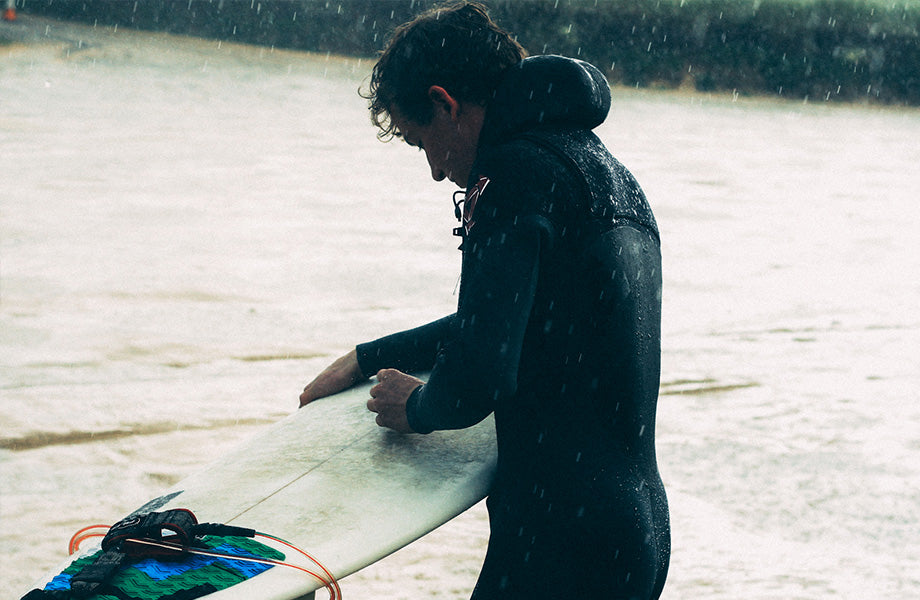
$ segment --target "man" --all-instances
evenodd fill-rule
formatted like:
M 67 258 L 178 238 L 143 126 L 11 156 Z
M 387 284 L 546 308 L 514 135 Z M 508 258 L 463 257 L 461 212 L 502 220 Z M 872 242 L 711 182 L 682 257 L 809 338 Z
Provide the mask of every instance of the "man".
M 467 190 L 460 216 L 463 260 L 457 313 L 430 324 L 364 344 L 327 367 L 302 393 L 301 405 L 345 388 L 370 375 L 378 376 L 368 404 L 379 425 L 400 431 L 421 433 L 470 426 L 494 411 L 498 443 L 497 478 L 488 499 L 491 534 L 487 555 L 472 598 L 659 598 L 671 553 L 667 503 L 656 463 L 654 435 L 660 361 L 661 264 L 657 225 L 643 193 L 631 174 L 613 158 L 591 130 L 607 117 L 611 92 L 601 72 L 586 63 L 556 56 L 530 56 L 475 3 L 430 11 L 398 29 L 374 69 L 368 95 L 373 120 L 383 137 L 396 136 L 425 151 L 434 180 L 448 179 Z M 427 384 L 405 373 L 431 370 Z

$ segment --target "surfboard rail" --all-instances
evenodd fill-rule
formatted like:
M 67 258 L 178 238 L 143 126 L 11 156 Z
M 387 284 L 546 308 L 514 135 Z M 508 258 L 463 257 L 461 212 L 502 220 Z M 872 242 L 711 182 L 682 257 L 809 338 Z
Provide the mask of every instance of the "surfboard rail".
M 494 475 L 497 451 L 492 416 L 468 429 L 427 434 L 402 434 L 378 427 L 366 406 L 371 382 L 366 382 L 333 396 L 317 400 L 272 425 L 140 507 L 135 513 L 186 507 L 201 520 L 255 529 L 281 538 L 310 553 L 339 580 L 405 546 L 473 506 L 488 494 Z M 206 596 L 209 600 L 310 600 L 323 583 L 293 569 L 275 567 L 233 586 Z M 90 546 L 37 584 L 40 588 L 75 559 L 97 550 Z M 267 540 L 266 544 L 285 552 L 282 546 Z

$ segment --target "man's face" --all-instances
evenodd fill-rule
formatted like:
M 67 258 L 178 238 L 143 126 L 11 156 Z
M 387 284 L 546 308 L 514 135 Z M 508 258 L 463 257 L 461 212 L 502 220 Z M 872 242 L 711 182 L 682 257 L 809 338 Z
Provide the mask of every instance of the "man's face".
M 451 107 L 442 103 L 435 103 L 433 117 L 428 124 L 422 125 L 400 115 L 398 111 L 393 111 L 391 116 L 402 138 L 411 146 L 417 147 L 425 152 L 431 171 L 432 178 L 436 181 L 448 179 L 460 187 L 465 187 L 476 157 L 481 120 L 477 118 L 479 107 L 471 107 L 467 111 L 458 106 Z

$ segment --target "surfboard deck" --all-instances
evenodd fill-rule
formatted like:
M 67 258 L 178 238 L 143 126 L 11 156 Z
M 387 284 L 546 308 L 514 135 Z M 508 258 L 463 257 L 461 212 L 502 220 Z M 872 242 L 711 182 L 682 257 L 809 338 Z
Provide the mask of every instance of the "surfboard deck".
M 137 514 L 173 508 L 189 508 L 201 522 L 214 522 L 250 528 L 282 538 L 310 553 L 339 579 L 379 560 L 450 520 L 486 496 L 494 475 L 496 456 L 494 425 L 492 417 L 468 429 L 427 434 L 402 434 L 378 427 L 366 406 L 371 382 L 313 402 L 275 424 L 137 509 Z M 274 567 L 242 582 L 204 597 L 210 600 L 297 600 L 323 587 L 322 583 L 295 569 Z M 99 550 L 91 545 L 33 586 L 40 589 L 74 560 Z M 259 539 L 263 543 L 283 551 L 290 561 L 306 566 L 310 565 L 279 544 Z

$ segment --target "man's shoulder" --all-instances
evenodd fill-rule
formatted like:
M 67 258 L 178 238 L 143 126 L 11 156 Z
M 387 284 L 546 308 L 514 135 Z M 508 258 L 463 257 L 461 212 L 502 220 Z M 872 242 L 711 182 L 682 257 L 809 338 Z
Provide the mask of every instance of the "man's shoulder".
M 492 196 L 503 193 L 519 195 L 526 194 L 541 196 L 548 194 L 565 195 L 567 189 L 577 184 L 571 170 L 562 157 L 537 141 L 527 136 L 514 138 L 481 150 L 475 166 L 475 180 L 486 176 L 490 181 Z
M 580 204 L 581 186 L 578 179 L 559 157 L 533 141 L 525 138 L 519 138 L 497 145 L 491 146 L 478 157 L 467 193 L 467 203 L 463 215 L 470 223 L 466 229 L 483 234 L 504 223 L 518 223 L 522 217 L 534 216 L 541 217 L 563 229 L 572 217 L 572 208 Z M 474 213 L 476 218 L 467 218 Z

